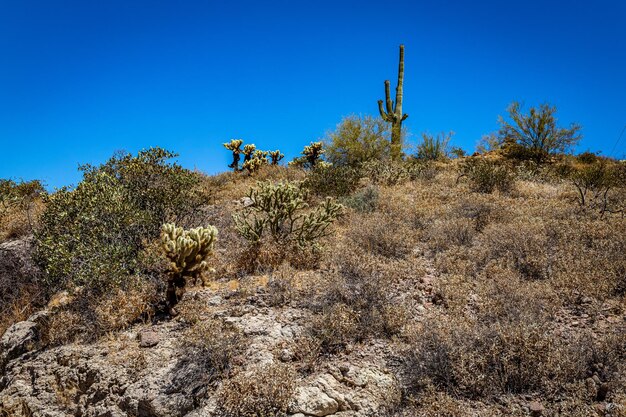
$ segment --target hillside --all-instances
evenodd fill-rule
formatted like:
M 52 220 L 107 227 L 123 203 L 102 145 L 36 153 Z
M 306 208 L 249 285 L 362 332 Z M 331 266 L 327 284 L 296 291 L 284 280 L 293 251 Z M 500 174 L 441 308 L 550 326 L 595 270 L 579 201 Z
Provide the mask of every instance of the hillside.
M 626 194 L 622 174 L 625 164 L 610 160 L 565 156 L 541 164 L 508 160 L 499 154 L 438 160 L 370 161 L 356 168 L 337 165 L 262 166 L 246 171 L 207 176 L 166 163 L 171 154 L 157 152 L 116 158 L 99 167 L 85 167 L 83 182 L 74 190 L 21 192 L 0 218 L 0 284 L 3 292 L 0 349 L 0 416 L 298 416 L 626 416 L 626 220 L 623 210 Z M 163 253 L 164 222 L 210 234 L 214 225 L 217 234 L 196 270 Z M 176 300 L 169 302 L 167 282 L 182 278 L 187 286 L 172 285 Z M 607 171 L 616 172 L 610 185 L 596 179 Z

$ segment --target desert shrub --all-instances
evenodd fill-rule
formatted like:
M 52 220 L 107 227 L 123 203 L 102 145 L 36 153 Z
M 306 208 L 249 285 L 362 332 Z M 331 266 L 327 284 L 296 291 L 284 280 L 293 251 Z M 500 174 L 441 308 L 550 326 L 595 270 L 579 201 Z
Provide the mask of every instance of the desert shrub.
M 243 214 L 232 215 L 238 232 L 253 245 L 259 244 L 265 236 L 278 244 L 294 244 L 300 247 L 311 247 L 319 244 L 319 240 L 330 233 L 329 228 L 341 213 L 343 207 L 329 198 L 313 210 L 307 212 L 308 204 L 306 200 L 308 195 L 300 185 L 289 183 L 277 183 L 265 182 L 250 190 L 248 197 L 248 204 L 243 210 Z
M 316 314 L 308 329 L 308 334 L 319 343 L 321 353 L 330 354 L 338 352 L 351 343 L 362 341 L 370 337 L 389 337 L 399 333 L 408 321 L 408 314 L 403 304 L 393 299 L 391 288 L 392 282 L 375 259 L 355 248 L 350 248 L 351 252 L 345 252 L 335 255 L 333 270 L 324 276 L 324 280 L 314 289 L 318 291 L 309 297 L 309 306 Z
M 466 160 L 461 166 L 461 176 L 466 176 L 469 180 L 470 184 L 470 188 L 474 191 L 482 193 L 491 193 L 496 190 L 505 193 L 509 192 L 513 188 L 514 182 L 514 177 L 511 171 L 506 165 L 482 158 L 472 158 Z
M 208 269 L 207 257 L 211 254 L 217 235 L 217 230 L 214 226 L 202 227 L 186 230 L 173 224 L 163 224 L 161 238 L 165 255 L 169 260 L 166 301 L 170 314 L 176 314 L 174 307 L 182 297 L 188 280 L 196 281 L 203 272 Z
M 371 180 L 374 184 L 387 185 L 393 185 L 400 184 L 410 179 L 410 175 L 404 163 L 400 162 L 391 162 L 372 160 L 362 164 L 362 174 Z
M 45 295 L 40 288 L 41 271 L 35 265 L 31 258 L 32 250 L 32 239 L 20 239 L 0 244 L 0 336 L 13 323 L 24 320 L 33 313 L 45 303 Z
M 37 180 L 16 182 L 12 180 L 0 179 L 0 242 L 9 239 L 18 238 L 31 233 L 42 209 L 41 197 L 46 193 L 41 182 Z
M 500 127 L 499 136 L 504 145 L 507 156 L 518 159 L 533 159 L 541 161 L 551 154 L 565 152 L 576 144 L 581 138 L 579 125 L 573 124 L 568 128 L 557 127 L 557 121 L 555 117 L 556 107 L 544 103 L 539 108 L 531 107 L 528 114 L 522 114 L 520 102 L 513 102 L 508 109 L 510 123 L 503 118 L 499 118 Z
M 314 194 L 326 196 L 344 196 L 353 192 L 358 187 L 360 179 L 360 173 L 357 169 L 347 166 L 319 165 L 308 172 L 303 185 Z
M 457 158 L 462 158 L 466 156 L 467 156 L 467 152 L 463 149 L 459 147 L 452 147 L 450 150 L 450 155 L 452 155 Z
M 369 252 L 388 258 L 403 258 L 411 251 L 411 237 L 409 232 L 403 228 L 402 222 L 398 222 L 396 218 L 380 214 L 372 214 L 374 215 L 360 216 L 354 220 L 354 224 L 347 232 L 347 236 L 360 247 Z
M 98 298 L 94 308 L 97 321 L 95 328 L 99 329 L 99 334 L 103 334 L 116 331 L 127 328 L 130 325 L 144 320 L 146 321 L 151 318 L 153 305 L 157 302 L 157 291 L 154 284 L 137 279 L 135 284 L 124 290 L 118 288 L 110 293 Z
M 16 182 L 9 179 L 0 179 L 0 214 L 12 206 L 27 204 L 29 199 L 35 198 L 40 195 L 45 194 L 45 190 L 42 184 L 39 180 L 25 181 Z
M 375 118 L 371 116 L 360 117 L 355 115 L 344 118 L 333 132 L 328 133 L 325 141 L 327 145 L 326 155 L 329 162 L 335 165 L 358 167 L 368 161 L 376 160 L 378 161 L 390 159 L 390 155 L 391 145 L 389 139 L 390 132 L 389 129 L 390 125 L 386 123 L 380 118 Z
M 103 294 L 95 294 L 89 290 L 80 288 L 72 292 L 61 292 L 55 295 L 48 305 L 51 311 L 50 316 L 46 319 L 43 337 L 47 344 L 54 346 L 76 341 L 93 342 L 103 335 L 125 329 L 138 322 L 147 321 L 153 316 L 154 306 L 158 298 L 157 285 L 140 277 L 132 276 L 127 278 L 123 288 L 113 288 Z
M 600 158 L 595 153 L 588 151 L 586 151 L 576 155 L 577 162 L 578 161 L 584 164 L 591 164 L 596 162 Z
M 137 155 L 119 154 L 114 156 L 104 164 L 97 167 L 86 165 L 80 167 L 84 177 L 75 189 L 63 188 L 46 197 L 46 208 L 41 219 L 41 226 L 36 234 L 38 259 L 47 273 L 47 286 L 54 290 L 70 284 L 84 286 L 101 291 L 112 286 L 121 286 L 129 275 L 138 273 L 137 256 L 145 242 L 159 237 L 161 225 L 169 220 L 177 219 L 184 224 L 206 199 L 194 189 L 199 180 L 197 175 L 177 165 L 166 162 L 176 154 L 157 148 L 152 148 Z
M 166 392 L 169 394 L 182 393 L 198 400 L 204 398 L 210 388 L 215 388 L 216 383 L 229 376 L 233 369 L 236 358 L 244 353 L 248 344 L 242 333 L 232 326 L 215 319 L 206 319 L 199 322 L 187 329 L 178 342 L 177 349 L 179 359 L 170 373 L 174 376 Z
M 626 206 L 623 205 L 624 201 L 620 201 L 619 194 L 624 194 L 623 186 L 626 186 L 626 172 L 625 165 L 617 163 L 610 163 L 604 160 L 600 160 L 571 169 L 570 176 L 571 181 L 578 191 L 578 200 L 581 207 L 588 207 L 592 209 L 597 209 L 603 216 L 606 212 L 615 213 L 624 213 Z M 618 199 L 614 198 L 610 190 L 617 189 Z
M 446 159 L 450 153 L 449 147 L 450 141 L 455 132 L 451 132 L 447 133 L 441 133 L 436 136 L 426 133 L 422 134 L 422 142 L 417 145 L 417 158 L 423 160 L 428 160 L 433 161 Z
M 217 395 L 217 410 L 220 416 L 229 417 L 282 417 L 287 415 L 287 410 L 295 390 L 295 374 L 291 368 L 280 364 L 254 368 L 247 372 L 239 374 L 224 382 Z
M 349 344 L 355 341 L 364 339 L 359 324 L 359 313 L 349 306 L 342 303 L 336 303 L 328 306 L 319 314 L 314 317 L 309 326 L 309 333 L 319 344 L 319 348 L 321 353 L 329 354 L 336 353 L 342 350 Z
M 458 205 L 454 209 L 454 213 L 459 217 L 471 220 L 474 225 L 474 229 L 479 232 L 482 231 L 496 214 L 494 205 L 488 202 L 477 199 L 466 199 L 460 201 Z
M 540 221 L 519 220 L 512 223 L 488 225 L 480 237 L 479 247 L 484 251 L 481 259 L 484 264 L 495 262 L 519 273 L 522 278 L 533 280 L 550 278 L 550 273 L 553 269 L 553 254 L 556 249 L 555 246 L 558 242 L 557 237 L 553 231 Z
M 422 179 L 431 180 L 437 175 L 437 169 L 430 164 L 426 162 L 415 159 L 408 159 L 410 160 L 400 162 L 371 160 L 363 164 L 361 168 L 361 175 L 370 179 L 374 184 L 391 186 L 401 184 L 410 180 Z
M 378 201 L 380 197 L 380 193 L 378 187 L 370 185 L 343 199 L 343 204 L 361 213 L 370 213 L 376 210 L 378 205 Z
M 430 248 L 436 251 L 444 250 L 454 246 L 469 246 L 476 234 L 476 226 L 470 219 L 462 218 L 441 218 L 435 220 L 427 226 L 423 237 Z
M 454 396 L 475 399 L 510 393 L 519 394 L 541 391 L 544 396 L 553 395 L 563 390 L 567 385 L 587 378 L 593 372 L 592 367 L 599 356 L 614 371 L 624 351 L 619 349 L 624 343 L 624 338 L 608 346 L 596 342 L 587 334 L 567 338 L 545 330 L 540 323 L 484 324 L 457 319 L 432 324 L 416 335 L 407 355 L 408 384 L 411 392 L 417 393 L 430 383 Z

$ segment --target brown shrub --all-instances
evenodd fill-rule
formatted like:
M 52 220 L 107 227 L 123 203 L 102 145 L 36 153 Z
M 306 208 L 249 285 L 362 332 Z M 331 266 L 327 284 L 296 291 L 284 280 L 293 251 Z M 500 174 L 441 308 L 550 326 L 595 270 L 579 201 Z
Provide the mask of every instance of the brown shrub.
M 224 383 L 217 394 L 217 409 L 220 416 L 229 417 L 281 417 L 287 415 L 287 408 L 295 390 L 295 375 L 292 369 L 284 365 L 271 365 L 262 367 L 257 367 L 247 372 L 239 374 Z
M 478 246 L 483 252 L 481 261 L 486 265 L 491 262 L 497 263 L 506 268 L 510 268 L 520 274 L 523 278 L 532 280 L 549 278 L 551 271 L 553 259 L 552 255 L 556 242 L 557 237 L 546 226 L 543 222 L 537 219 L 518 219 L 511 223 L 492 225 L 486 228 L 480 238 Z
M 406 256 L 412 248 L 412 235 L 402 222 L 392 216 L 388 216 L 383 214 L 369 214 L 371 215 L 354 216 L 351 220 L 346 233 L 348 239 L 352 239 L 353 243 L 371 253 L 388 258 L 402 258 Z
M 407 372 L 412 393 L 416 393 L 426 385 L 432 384 L 452 395 L 474 399 L 509 393 L 526 393 L 538 391 L 547 397 L 561 391 L 569 384 L 584 379 L 593 373 L 592 364 L 600 357 L 613 370 L 624 355 L 623 346 L 626 339 L 622 334 L 617 344 L 605 345 L 595 343 L 589 334 L 565 338 L 552 333 L 544 328 L 545 323 L 484 324 L 477 322 L 460 320 L 458 318 L 431 324 L 416 336 L 407 357 Z
M 93 341 L 106 334 L 124 329 L 137 322 L 149 320 L 154 313 L 157 300 L 157 295 L 154 284 L 141 279 L 136 279 L 124 289 L 118 289 L 109 293 L 97 294 L 79 288 L 75 289 L 73 294 L 67 296 L 67 302 L 53 308 L 44 332 L 44 338 L 52 345 L 58 345 L 76 341 Z
M 199 322 L 187 329 L 178 342 L 178 361 L 171 373 L 173 378 L 167 389 L 167 394 L 178 393 L 183 393 L 199 400 L 205 396 L 209 387 L 215 386 L 218 381 L 229 376 L 233 368 L 233 363 L 236 357 L 243 354 L 248 344 L 241 332 L 232 326 L 215 319 L 207 319 Z
M 336 353 L 350 343 L 363 341 L 370 337 L 390 337 L 400 332 L 408 320 L 408 313 L 403 303 L 394 297 L 393 284 L 400 279 L 389 266 L 379 261 L 376 256 L 367 254 L 355 247 L 346 246 L 343 250 L 335 251 L 328 270 L 311 290 L 306 305 L 318 314 L 310 323 L 309 334 L 320 342 L 322 353 Z

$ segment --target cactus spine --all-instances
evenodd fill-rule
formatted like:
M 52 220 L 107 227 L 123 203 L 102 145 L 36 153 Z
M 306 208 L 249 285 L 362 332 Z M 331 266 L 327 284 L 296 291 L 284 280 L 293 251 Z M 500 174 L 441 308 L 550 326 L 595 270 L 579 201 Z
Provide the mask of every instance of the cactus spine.
M 394 160 L 400 159 L 402 148 L 402 123 L 409 115 L 402 113 L 403 90 L 404 66 L 404 45 L 400 45 L 400 53 L 395 105 L 391 99 L 390 94 L 390 81 L 385 79 L 385 95 L 386 109 L 383 108 L 383 100 L 378 100 L 379 113 L 384 120 L 392 125 L 391 147 L 392 157 Z
M 228 150 L 232 151 L 233 155 L 233 162 L 227 166 L 235 171 L 239 171 L 239 167 L 240 155 L 242 153 L 241 146 L 243 144 L 243 140 L 239 139 L 233 139 L 228 143 L 224 143 L 223 146 Z
M 166 302 L 168 310 L 171 315 L 177 315 L 174 307 L 179 301 L 183 294 L 188 279 L 197 279 L 208 267 L 207 258 L 212 252 L 217 235 L 217 229 L 212 226 L 195 228 L 190 230 L 186 230 L 173 224 L 163 224 L 161 235 L 162 247 L 166 256 L 170 262 L 169 266 L 166 296 Z

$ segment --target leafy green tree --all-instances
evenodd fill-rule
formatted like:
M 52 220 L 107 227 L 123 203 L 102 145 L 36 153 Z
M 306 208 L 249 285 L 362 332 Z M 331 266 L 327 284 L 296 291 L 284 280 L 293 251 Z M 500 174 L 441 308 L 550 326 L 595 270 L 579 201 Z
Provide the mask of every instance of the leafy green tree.
M 550 154 L 566 152 L 575 145 L 582 137 L 580 133 L 581 126 L 577 124 L 572 124 L 567 128 L 558 127 L 555 115 L 557 108 L 548 104 L 543 104 L 538 107 L 531 107 L 528 114 L 522 113 L 520 102 L 514 102 L 507 108 L 511 122 L 506 121 L 503 117 L 499 118 L 500 127 L 499 135 L 503 143 L 510 148 L 520 147 L 524 150 L 529 151 L 529 157 L 540 159 Z
M 363 117 L 352 115 L 343 119 L 337 126 L 335 130 L 327 134 L 325 141 L 327 145 L 326 152 L 326 159 L 334 165 L 344 165 L 354 167 L 359 166 L 365 162 L 371 160 L 386 160 L 391 158 L 391 144 L 388 138 L 390 134 L 390 125 L 380 118 L 376 118 L 368 115 Z

